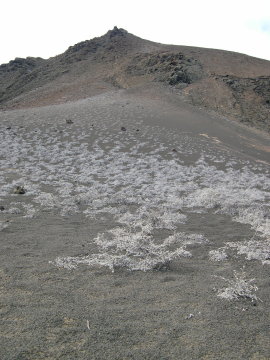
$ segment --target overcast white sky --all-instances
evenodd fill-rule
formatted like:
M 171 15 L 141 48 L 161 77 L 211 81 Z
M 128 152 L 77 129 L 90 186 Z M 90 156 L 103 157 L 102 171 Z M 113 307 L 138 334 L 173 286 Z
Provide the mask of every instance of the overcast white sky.
M 69 46 L 81 41 L 102 35 L 115 26 L 121 27 L 134 34 L 145 39 L 168 44 L 185 45 L 214 48 L 235 51 L 270 60 L 270 0 L 162 0 L 95 0 L 13 0 L 1 2 L 0 32 L 1 36 L 0 64 L 5 63 L 17 57 L 38 56 L 46 58 L 59 54 L 66 50 Z

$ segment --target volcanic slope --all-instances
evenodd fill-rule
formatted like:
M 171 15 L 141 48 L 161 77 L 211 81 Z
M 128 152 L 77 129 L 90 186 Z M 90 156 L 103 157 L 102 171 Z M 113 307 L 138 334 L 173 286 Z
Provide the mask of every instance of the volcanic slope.
M 224 359 L 268 359 L 269 350 L 269 258 L 270 250 L 269 205 L 270 183 L 265 138 L 236 123 L 212 116 L 184 103 L 180 106 L 168 101 L 173 95 L 159 88 L 154 91 L 114 90 L 85 99 L 62 104 L 0 112 L 0 216 L 1 336 L 0 357 L 4 360 L 27 359 Z
M 0 115 L 0 358 L 4 360 L 79 359 L 111 360 L 122 359 L 150 360 L 231 359 L 269 359 L 269 337 L 270 195 L 269 134 L 253 129 L 207 109 L 200 109 L 191 103 L 191 96 L 203 85 L 208 92 L 207 80 L 231 91 L 220 76 L 266 78 L 268 62 L 238 54 L 157 44 L 140 39 L 116 27 L 102 37 L 84 42 L 68 49 L 65 53 L 49 60 L 35 59 L 16 60 L 5 73 L 6 89 Z M 209 53 L 215 73 L 215 77 L 209 72 Z M 28 81 L 18 81 L 32 73 L 36 76 Z M 227 55 L 226 71 L 219 70 Z M 239 62 L 246 58 L 245 66 Z
M 36 58 L 16 59 L 0 66 L 0 107 L 5 108 L 14 108 L 55 104 L 96 95 L 117 88 L 127 89 L 150 86 L 157 82 L 170 86 L 178 91 L 179 95 L 194 105 L 212 110 L 219 114 L 269 132 L 270 127 L 270 62 L 241 54 L 232 52 L 183 46 L 165 45 L 141 39 L 129 33 L 125 30 L 115 27 L 103 36 L 82 42 L 70 47 L 67 51 L 62 54 L 47 60 Z

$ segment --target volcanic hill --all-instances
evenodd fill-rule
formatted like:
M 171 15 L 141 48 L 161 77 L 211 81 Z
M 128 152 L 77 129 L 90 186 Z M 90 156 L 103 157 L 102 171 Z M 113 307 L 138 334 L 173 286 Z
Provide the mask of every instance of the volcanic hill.
M 236 120 L 265 131 L 270 131 L 270 61 L 256 58 L 234 52 L 185 46 L 166 45 L 145 40 L 131 34 L 125 30 L 115 27 L 103 36 L 81 42 L 68 48 L 64 53 L 46 60 L 39 58 L 18 58 L 0 66 L 0 109 L 22 108 L 60 103 L 90 97 L 117 88 L 129 89 L 150 87 L 158 83 L 170 87 L 176 91 L 181 98 L 196 106 L 205 108 L 231 119 Z
M 17 59 L 0 66 L 0 262 L 0 360 L 90 360 L 192 360 L 267 360 L 270 353 L 269 332 L 270 286 L 269 277 L 270 255 L 270 142 L 269 101 L 270 62 L 231 52 L 182 46 L 164 45 L 144 40 L 116 27 L 105 35 L 73 46 L 62 54 L 47 60 L 36 58 Z

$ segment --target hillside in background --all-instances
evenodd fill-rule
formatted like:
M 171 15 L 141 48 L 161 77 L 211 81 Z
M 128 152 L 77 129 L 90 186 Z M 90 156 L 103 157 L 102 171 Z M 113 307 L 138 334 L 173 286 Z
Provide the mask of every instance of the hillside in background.
M 212 110 L 219 114 L 265 131 L 270 131 L 270 62 L 268 61 L 233 52 L 184 46 L 165 45 L 141 39 L 129 33 L 125 30 L 115 27 L 103 36 L 82 42 L 70 47 L 62 54 L 47 60 L 39 58 L 18 58 L 0 66 L 0 109 L 22 108 L 60 103 L 90 97 L 116 88 L 123 89 L 143 88 L 158 84 L 174 88 L 181 98 L 196 106 Z

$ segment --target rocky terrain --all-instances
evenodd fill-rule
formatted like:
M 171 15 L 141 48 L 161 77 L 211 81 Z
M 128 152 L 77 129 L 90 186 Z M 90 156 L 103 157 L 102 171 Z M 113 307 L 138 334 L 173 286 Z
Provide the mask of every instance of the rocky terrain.
M 70 47 L 62 54 L 47 60 L 39 58 L 16 59 L 0 66 L 0 107 L 5 108 L 17 108 L 44 105 L 63 102 L 83 98 L 105 92 L 114 88 L 130 89 L 147 86 L 156 82 L 161 82 L 178 90 L 180 95 L 192 104 L 199 107 L 204 107 L 219 114 L 265 131 L 269 131 L 270 105 L 270 62 L 237 53 L 218 50 L 160 44 L 141 39 L 125 31 L 116 27 L 103 36 L 82 42 Z
M 269 360 L 270 256 L 270 139 L 267 131 L 269 124 L 268 108 L 269 92 L 269 62 L 230 52 L 157 44 L 140 39 L 121 29 L 114 28 L 102 37 L 80 43 L 70 48 L 63 54 L 47 60 L 37 58 L 17 59 L 1 66 L 0 159 L 0 360 L 180 360 L 248 360 Z

